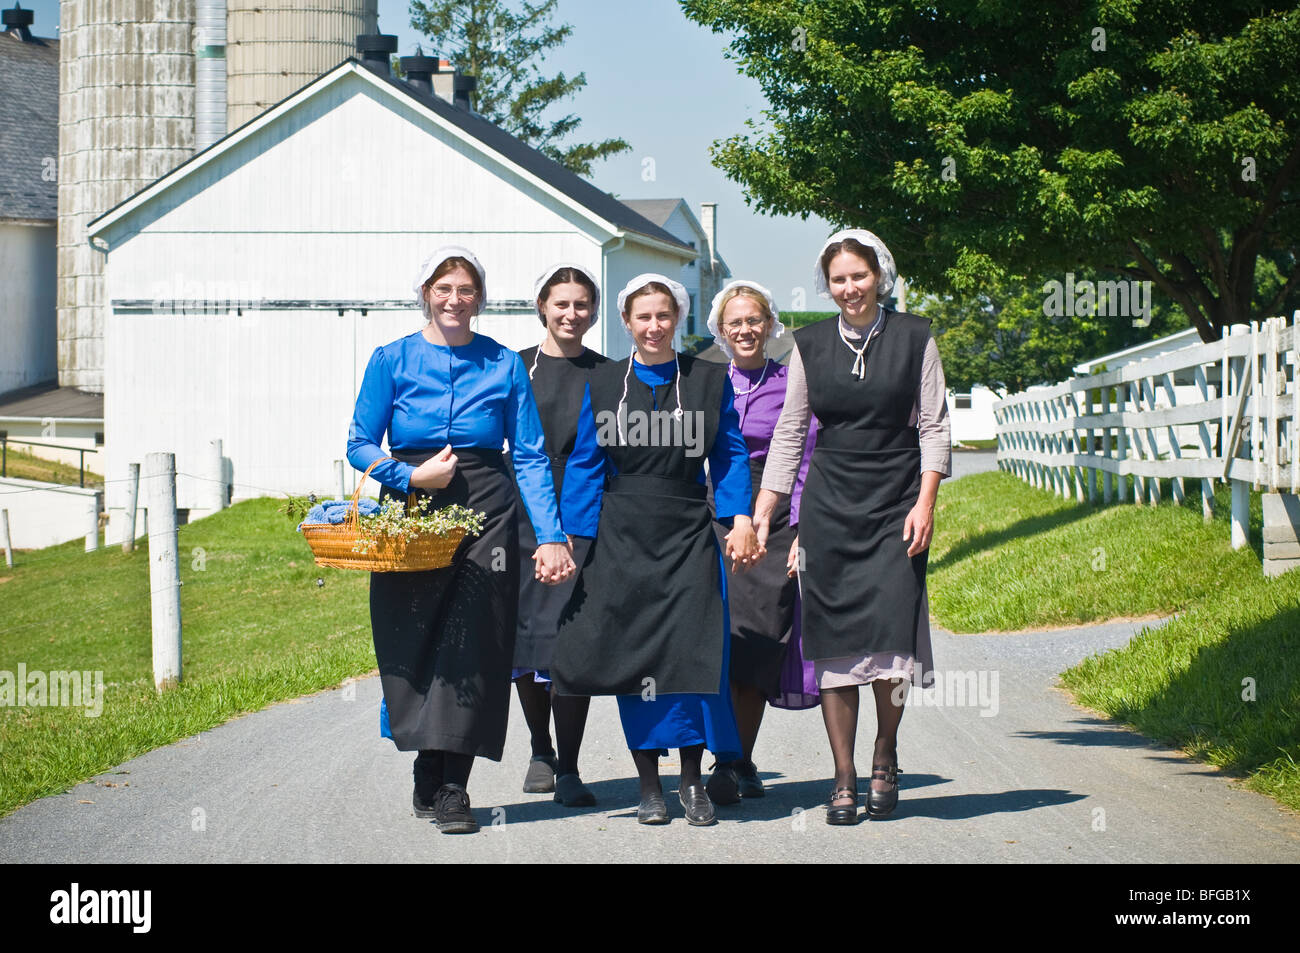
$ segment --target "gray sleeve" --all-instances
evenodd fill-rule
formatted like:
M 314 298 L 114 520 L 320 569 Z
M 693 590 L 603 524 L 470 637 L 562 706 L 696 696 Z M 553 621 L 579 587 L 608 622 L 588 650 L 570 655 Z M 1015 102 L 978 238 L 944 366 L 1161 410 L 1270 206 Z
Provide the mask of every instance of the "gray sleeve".
M 807 384 L 797 343 L 791 352 L 788 368 L 786 393 L 783 407 L 773 433 L 762 477 L 761 488 L 784 494 L 790 494 L 801 464 L 810 417 Z
M 922 472 L 935 471 L 945 476 L 951 476 L 951 427 L 946 400 L 946 384 L 936 340 L 931 336 L 927 343 L 923 358 L 921 378 L 917 396 L 917 423 L 919 434 Z

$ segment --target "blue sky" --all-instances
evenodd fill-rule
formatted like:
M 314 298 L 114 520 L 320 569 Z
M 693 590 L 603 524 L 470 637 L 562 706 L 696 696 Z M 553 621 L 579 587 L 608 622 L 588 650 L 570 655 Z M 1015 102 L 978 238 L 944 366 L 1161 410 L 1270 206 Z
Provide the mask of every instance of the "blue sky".
M 719 250 L 734 274 L 769 286 L 780 308 L 790 308 L 796 289 L 803 289 L 808 310 L 830 307 L 815 296 L 811 287 L 812 262 L 830 227 L 821 220 L 763 216 L 746 207 L 743 190 L 710 164 L 709 147 L 713 141 L 742 131 L 746 117 L 758 117 L 766 103 L 756 83 L 738 74 L 734 65 L 722 56 L 727 41 L 687 20 L 674 0 L 560 0 L 555 20 L 573 26 L 571 41 L 545 58 L 545 72 L 585 73 L 588 88 L 561 108 L 583 119 L 575 139 L 585 142 L 620 137 L 632 144 L 632 151 L 595 165 L 592 178 L 595 185 L 622 198 L 684 197 L 698 217 L 700 202 L 718 202 Z M 409 27 L 408 0 L 379 0 L 380 29 L 399 36 L 399 54 L 409 55 L 418 41 L 431 53 L 433 45 Z M 36 34 L 55 35 L 58 0 L 29 0 L 22 5 L 36 11 Z M 653 159 L 654 181 L 643 179 L 647 159 Z

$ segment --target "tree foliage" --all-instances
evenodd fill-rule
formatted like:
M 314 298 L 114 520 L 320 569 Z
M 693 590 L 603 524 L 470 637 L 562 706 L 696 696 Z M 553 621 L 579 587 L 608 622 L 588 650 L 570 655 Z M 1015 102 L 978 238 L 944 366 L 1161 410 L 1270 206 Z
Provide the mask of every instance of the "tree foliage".
M 1239 0 L 1097 0 L 1031 5 L 1000 0 L 681 0 L 686 16 L 733 37 L 728 55 L 764 89 L 770 108 L 744 132 L 714 143 L 714 163 L 747 189 L 751 202 L 763 212 L 820 216 L 877 231 L 890 245 L 903 271 L 935 291 L 985 297 L 1010 275 L 1105 272 L 1151 281 L 1166 300 L 1177 304 L 1206 341 L 1218 338 L 1224 326 L 1300 307 L 1300 11 L 1274 3 Z M 1262 262 L 1280 280 L 1257 282 Z
M 520 139 L 579 174 L 590 175 L 593 162 L 631 149 L 623 139 L 565 145 L 561 142 L 576 132 L 582 121 L 573 113 L 550 120 L 543 115 L 551 106 L 573 97 L 587 85 L 584 73 L 568 78 L 561 72 L 547 78 L 536 63 L 549 50 L 564 43 L 573 34 L 571 25 L 551 26 L 551 20 L 558 0 L 519 3 L 517 7 L 499 0 L 412 0 L 410 5 L 411 27 L 431 38 L 439 52 L 460 71 L 478 77 L 473 100 L 476 111 Z

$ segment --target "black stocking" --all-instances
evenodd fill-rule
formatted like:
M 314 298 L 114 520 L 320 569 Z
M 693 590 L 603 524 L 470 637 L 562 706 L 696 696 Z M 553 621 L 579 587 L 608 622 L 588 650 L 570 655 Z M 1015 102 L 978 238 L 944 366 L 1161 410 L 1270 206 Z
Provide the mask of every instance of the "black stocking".
M 532 672 L 528 672 L 518 678 L 515 682 L 523 713 L 530 732 L 532 752 L 533 756 L 545 756 L 554 754 L 550 735 L 551 699 L 547 686 L 536 682 Z
M 578 757 L 584 733 L 591 698 L 584 696 L 568 696 L 553 694 L 551 698 L 551 706 L 554 712 L 556 739 L 558 751 L 557 768 L 557 775 L 578 774 Z
M 662 794 L 658 770 L 659 749 L 631 750 L 632 756 L 637 769 L 640 786 L 640 796 L 643 801 L 650 794 Z
M 731 681 L 731 694 L 744 760 L 752 761 L 753 751 L 766 707 L 766 697 L 759 689 L 750 685 L 743 685 Z
M 902 679 L 894 680 L 879 679 L 872 683 L 875 700 L 878 726 L 873 755 L 873 765 L 897 766 L 897 735 L 904 709 L 907 687 Z M 888 781 L 874 778 L 872 787 L 880 792 L 892 790 Z
M 821 708 L 826 729 L 835 764 L 834 789 L 845 788 L 856 790 L 856 772 L 854 764 L 854 748 L 859 706 L 859 690 L 857 686 L 821 690 Z
M 466 788 L 475 756 L 450 752 L 443 752 L 444 769 L 443 776 L 443 784 L 456 784 Z
M 679 753 L 681 764 L 679 785 L 683 788 L 688 785 L 701 783 L 701 766 L 704 748 L 703 744 L 680 748 Z

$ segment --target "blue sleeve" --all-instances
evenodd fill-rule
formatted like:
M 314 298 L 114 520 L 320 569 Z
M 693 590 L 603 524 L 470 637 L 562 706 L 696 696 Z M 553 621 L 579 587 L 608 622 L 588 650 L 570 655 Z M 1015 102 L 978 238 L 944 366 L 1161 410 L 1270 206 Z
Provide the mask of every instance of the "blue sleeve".
M 724 381 L 724 391 L 717 435 L 709 455 L 709 473 L 713 486 L 717 521 L 729 526 L 734 515 L 751 516 L 752 485 L 748 459 L 748 448 L 740 428 L 739 418 L 734 406 L 734 390 L 729 379 Z
M 381 448 L 383 439 L 391 424 L 396 390 L 393 374 L 381 348 L 376 348 L 366 368 L 356 403 L 347 445 L 347 459 L 356 470 L 364 472 L 372 463 L 388 456 Z M 409 478 L 416 468 L 406 463 L 390 460 L 376 467 L 370 476 L 381 484 L 403 493 L 410 492 Z
M 610 465 L 605 452 L 598 442 L 596 424 L 592 407 L 589 384 L 584 393 L 574 447 L 568 458 L 563 482 L 561 508 L 566 533 L 573 536 L 596 537 L 607 469 Z
M 511 362 L 511 384 L 510 403 L 505 412 L 505 428 L 519 489 L 539 544 L 567 542 L 561 525 L 549 461 L 545 453 L 544 434 L 528 377 L 522 361 L 516 353 L 506 350 L 507 360 Z

